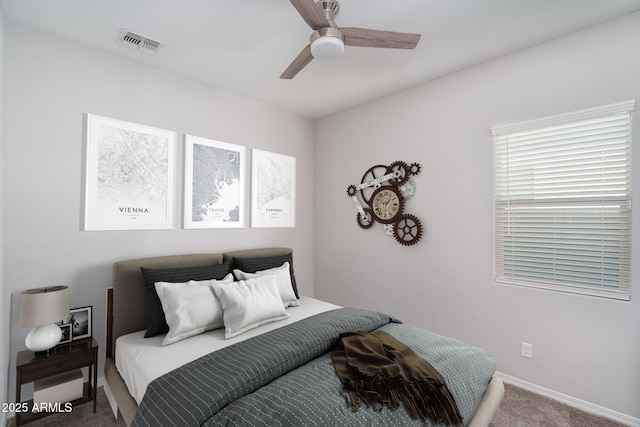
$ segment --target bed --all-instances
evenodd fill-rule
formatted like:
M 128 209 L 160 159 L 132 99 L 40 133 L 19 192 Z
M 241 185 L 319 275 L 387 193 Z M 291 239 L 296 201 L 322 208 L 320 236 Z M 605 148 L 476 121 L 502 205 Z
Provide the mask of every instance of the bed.
M 429 422 L 408 418 L 402 407 L 392 410 L 361 407 L 356 413 L 346 404 L 342 386 L 333 366 L 330 353 L 335 346 L 340 333 L 353 330 L 384 331 L 404 343 L 438 370 L 446 380 L 464 419 L 464 425 L 475 427 L 488 426 L 502 398 L 504 390 L 501 380 L 494 376 L 495 363 L 484 351 L 456 340 L 414 328 L 385 313 L 345 308 L 298 294 L 293 266 L 293 254 L 291 248 L 260 248 L 214 254 L 193 254 L 133 259 L 113 263 L 112 285 L 107 294 L 107 346 L 104 372 L 107 392 L 116 416 L 121 416 L 128 426 L 160 425 L 433 425 Z M 171 304 L 186 305 L 179 289 L 187 289 L 196 296 L 190 306 L 210 303 L 208 299 L 199 297 L 195 287 L 188 287 L 184 274 L 196 274 L 188 280 L 199 280 L 211 272 L 214 267 L 220 277 L 208 284 L 224 304 L 211 312 L 224 308 L 224 326 L 208 320 L 209 326 L 203 330 L 167 310 L 166 320 L 171 330 L 152 330 L 152 320 L 159 315 L 157 301 L 150 300 L 152 289 L 161 295 L 161 310 L 169 308 Z M 231 288 L 223 282 L 233 279 L 221 273 L 224 269 L 244 271 L 246 283 L 268 283 L 270 291 L 282 285 L 272 277 L 281 278 L 287 272 L 294 295 L 280 293 L 285 309 L 273 308 L 274 312 L 255 319 L 237 312 L 238 299 L 245 295 L 225 294 Z M 249 311 L 267 311 L 269 295 L 256 298 L 250 294 L 246 299 L 257 305 Z M 263 275 L 267 268 L 277 272 Z

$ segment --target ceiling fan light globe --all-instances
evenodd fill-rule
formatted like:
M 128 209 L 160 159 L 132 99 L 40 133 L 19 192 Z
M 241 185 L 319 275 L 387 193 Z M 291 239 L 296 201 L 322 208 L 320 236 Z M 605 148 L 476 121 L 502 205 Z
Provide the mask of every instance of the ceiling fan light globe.
M 344 43 L 342 39 L 331 36 L 325 36 L 315 39 L 311 44 L 311 53 L 315 59 L 326 60 L 334 59 L 340 57 L 344 52 Z

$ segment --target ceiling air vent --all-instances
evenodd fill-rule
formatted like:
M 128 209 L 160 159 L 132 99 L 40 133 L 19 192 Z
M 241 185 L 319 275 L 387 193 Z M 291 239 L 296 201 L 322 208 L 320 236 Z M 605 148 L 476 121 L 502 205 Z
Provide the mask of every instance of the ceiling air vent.
M 134 33 L 128 30 L 124 30 L 121 35 L 119 40 L 122 45 L 132 49 L 140 51 L 149 54 L 155 54 L 160 46 L 162 46 L 160 42 L 149 38 L 145 36 Z

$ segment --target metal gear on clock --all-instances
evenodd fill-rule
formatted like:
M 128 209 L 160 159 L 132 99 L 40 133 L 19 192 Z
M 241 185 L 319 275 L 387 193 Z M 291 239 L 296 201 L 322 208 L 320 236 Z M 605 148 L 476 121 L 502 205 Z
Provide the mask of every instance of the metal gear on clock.
M 361 180 L 360 186 L 360 195 L 365 203 L 368 205 L 370 201 L 371 196 L 374 190 L 380 187 L 382 185 L 376 181 L 382 179 L 387 173 L 388 167 L 384 165 L 375 165 L 367 170 L 364 174 Z M 372 183 L 369 186 L 368 183 Z
M 372 213 L 370 208 L 365 208 L 363 209 L 365 214 L 363 216 L 361 213 L 357 213 L 357 218 L 356 218 L 358 226 L 362 228 L 363 229 L 368 229 L 372 227 L 375 221 L 373 219 Z
M 393 173 L 396 175 L 389 182 L 393 185 L 399 186 L 403 184 L 409 177 L 410 173 L 410 169 L 409 165 L 405 162 L 401 161 L 396 161 L 391 163 L 387 169 L 387 173 Z
M 422 224 L 416 216 L 409 214 L 404 214 L 399 217 L 395 223 L 394 237 L 401 245 L 410 246 L 418 242 L 422 236 L 423 230 Z

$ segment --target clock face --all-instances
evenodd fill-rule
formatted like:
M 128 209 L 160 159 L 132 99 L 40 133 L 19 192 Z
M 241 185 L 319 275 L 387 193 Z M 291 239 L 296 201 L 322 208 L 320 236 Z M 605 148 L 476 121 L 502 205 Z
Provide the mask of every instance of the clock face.
M 371 202 L 371 206 L 373 214 L 380 223 L 391 223 L 399 213 L 400 214 L 403 206 L 402 199 L 400 195 L 396 189 L 392 187 L 381 187 L 372 194 Z

